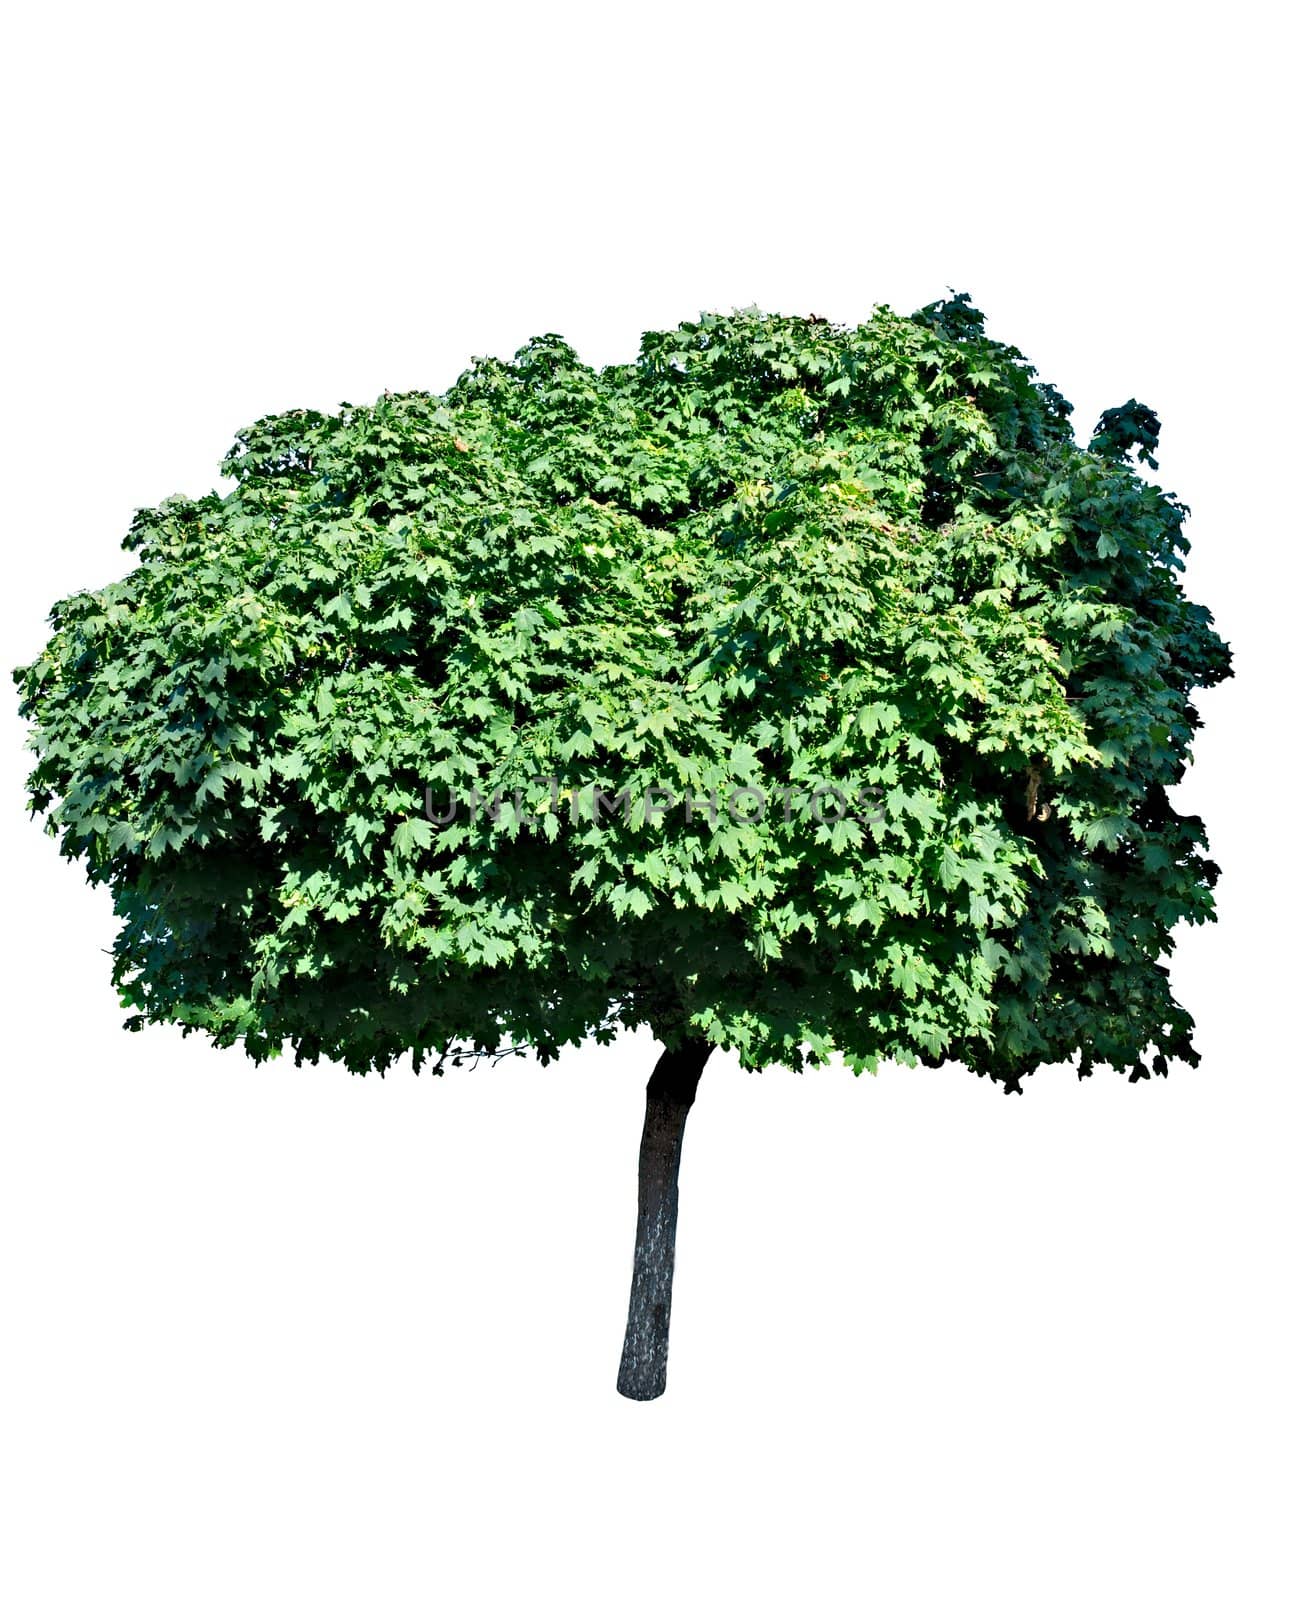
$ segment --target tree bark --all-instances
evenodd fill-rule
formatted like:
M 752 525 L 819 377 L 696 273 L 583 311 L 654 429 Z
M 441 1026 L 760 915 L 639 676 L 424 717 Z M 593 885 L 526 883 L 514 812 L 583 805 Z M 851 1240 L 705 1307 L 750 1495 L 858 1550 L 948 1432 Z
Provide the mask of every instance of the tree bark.
M 665 1390 L 678 1198 L 678 1174 L 686 1119 L 712 1046 L 705 1040 L 688 1039 L 673 1047 L 665 1048 L 649 1080 L 639 1163 L 638 1212 L 628 1321 L 617 1385 L 620 1394 L 635 1400 L 653 1400 Z

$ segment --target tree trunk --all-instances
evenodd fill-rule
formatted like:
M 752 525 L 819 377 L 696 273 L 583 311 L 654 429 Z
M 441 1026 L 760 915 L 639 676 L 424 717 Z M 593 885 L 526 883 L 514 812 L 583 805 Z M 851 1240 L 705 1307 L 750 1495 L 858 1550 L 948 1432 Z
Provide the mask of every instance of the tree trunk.
M 665 1390 L 678 1197 L 678 1174 L 686 1119 L 712 1046 L 704 1040 L 692 1039 L 664 1050 L 648 1082 L 646 1112 L 639 1159 L 638 1210 L 629 1314 L 617 1387 L 621 1395 L 638 1400 L 652 1400 Z

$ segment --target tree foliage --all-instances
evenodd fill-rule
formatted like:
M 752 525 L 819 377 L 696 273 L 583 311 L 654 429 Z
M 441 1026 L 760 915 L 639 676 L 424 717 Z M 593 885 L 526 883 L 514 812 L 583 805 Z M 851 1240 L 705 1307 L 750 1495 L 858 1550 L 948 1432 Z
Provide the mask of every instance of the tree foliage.
M 233 489 L 138 512 L 125 543 L 140 562 L 122 581 L 57 604 L 49 646 L 17 676 L 36 751 L 30 801 L 95 882 L 108 884 L 120 922 L 113 975 L 131 1020 L 175 1021 L 265 1059 L 291 1040 L 298 1059 L 338 1058 L 356 1071 L 522 1042 L 550 1060 L 564 1044 L 647 1023 L 668 1043 L 691 1033 L 738 1052 L 743 1064 L 959 1060 L 1013 1089 L 1041 1062 L 1105 1063 L 1138 1076 L 1198 1057 L 1166 970 L 1174 924 L 1211 917 L 1214 878 L 1200 821 L 1169 806 L 1199 722 L 1189 695 L 1229 674 L 1229 651 L 1181 587 L 1184 507 L 1133 467 L 1153 460 L 1159 420 L 1134 401 L 1106 414 L 1086 449 L 1074 443 L 1067 404 L 961 295 L 905 318 L 881 308 L 861 327 L 744 310 L 645 335 L 635 361 L 594 371 L 557 335 L 533 339 L 510 361 L 480 359 L 447 391 L 268 417 L 241 433 L 222 467 Z M 773 798 L 781 788 L 878 792 L 875 808 L 818 820 Z M 706 804 L 649 814 L 649 792 L 720 797 L 744 784 L 766 798 L 741 816 Z M 446 798 L 471 791 L 523 798 L 440 823 Z M 573 803 L 594 790 L 633 797 L 627 818 Z

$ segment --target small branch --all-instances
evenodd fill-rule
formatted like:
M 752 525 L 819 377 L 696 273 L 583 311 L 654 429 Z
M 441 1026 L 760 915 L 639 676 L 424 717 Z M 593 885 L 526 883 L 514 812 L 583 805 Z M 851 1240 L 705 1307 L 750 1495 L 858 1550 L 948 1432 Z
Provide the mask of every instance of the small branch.
M 1039 788 L 1043 770 L 1041 758 L 1034 758 L 1028 770 L 1028 777 L 1026 791 L 1026 820 L 1030 822 L 1034 821 L 1043 822 L 1049 819 L 1051 813 L 1049 805 L 1038 800 Z
M 529 1048 L 523 1045 L 506 1046 L 495 1050 L 489 1050 L 476 1047 L 455 1047 L 450 1044 L 440 1054 L 431 1071 L 436 1075 L 441 1075 L 446 1065 L 460 1066 L 470 1061 L 469 1070 L 474 1070 L 482 1061 L 493 1063 L 511 1056 L 524 1056 Z

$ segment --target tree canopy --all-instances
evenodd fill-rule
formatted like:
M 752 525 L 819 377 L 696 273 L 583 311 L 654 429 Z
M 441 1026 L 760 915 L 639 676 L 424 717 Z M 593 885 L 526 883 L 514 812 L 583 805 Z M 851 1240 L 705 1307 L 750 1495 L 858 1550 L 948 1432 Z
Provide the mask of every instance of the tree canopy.
M 647 1023 L 668 1044 L 690 1037 L 738 1052 L 742 1065 L 959 1061 L 1013 1089 L 1040 1064 L 1074 1058 L 1144 1076 L 1199 1057 L 1166 971 L 1176 923 L 1210 918 L 1215 874 L 1200 821 L 1169 805 L 1199 724 L 1190 693 L 1229 674 L 1229 650 L 1181 587 L 1185 508 L 1133 464 L 1153 465 L 1159 420 L 1135 400 L 1105 414 L 1086 448 L 1074 442 L 1067 402 L 959 296 L 904 317 L 881 307 L 860 327 L 744 309 L 644 335 L 635 361 L 594 371 L 557 335 L 534 338 L 510 360 L 477 359 L 449 390 L 267 417 L 241 432 L 221 468 L 234 487 L 138 512 L 124 544 L 139 560 L 123 580 L 56 605 L 49 644 L 17 677 L 36 752 L 30 802 L 95 882 L 109 885 L 119 922 L 113 974 L 131 1025 L 170 1020 L 266 1059 L 290 1042 L 299 1060 L 336 1059 L 360 1071 L 524 1044 L 548 1061 L 566 1044 Z

